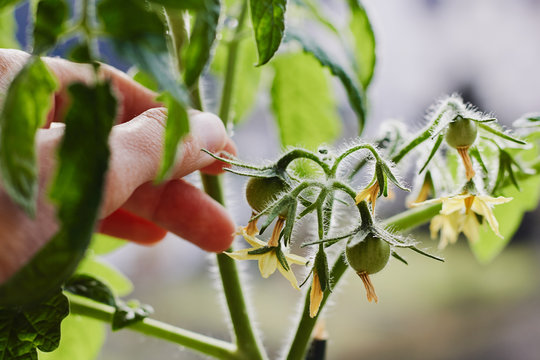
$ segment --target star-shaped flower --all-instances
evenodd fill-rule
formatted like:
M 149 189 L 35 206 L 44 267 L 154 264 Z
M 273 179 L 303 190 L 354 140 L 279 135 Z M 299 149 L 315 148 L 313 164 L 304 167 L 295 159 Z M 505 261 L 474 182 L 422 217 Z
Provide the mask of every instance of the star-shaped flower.
M 440 231 L 440 236 L 439 249 L 445 248 L 449 243 L 453 244 L 457 241 L 460 230 L 463 215 L 458 212 L 455 212 L 449 215 L 442 215 L 440 214 L 433 217 L 430 224 L 430 231 L 432 239 L 436 239 Z
M 355 198 L 356 204 L 360 203 L 361 201 L 366 200 L 372 204 L 372 209 L 375 209 L 376 202 L 377 198 L 378 197 L 380 192 L 380 188 L 379 184 L 376 180 L 373 184 L 367 187 L 357 194 Z
M 506 203 L 513 199 L 500 196 L 496 198 L 485 195 L 475 195 L 468 193 L 458 195 L 443 197 L 413 204 L 417 206 L 428 204 L 442 203 L 442 208 L 439 214 L 432 219 L 430 227 L 432 237 L 436 236 L 437 232 L 441 231 L 441 241 L 439 247 L 441 248 L 445 247 L 447 243 L 455 243 L 460 232 L 463 232 L 470 241 L 474 242 L 478 240 L 480 223 L 478 215 L 482 216 L 496 235 L 502 238 L 497 220 L 493 213 L 492 207 L 495 205 Z
M 229 256 L 237 260 L 258 260 L 259 269 L 262 277 L 267 278 L 274 273 L 276 269 L 288 280 L 295 289 L 300 290 L 298 286 L 296 278 L 290 267 L 290 264 L 306 265 L 308 260 L 298 255 L 290 254 L 286 251 L 282 249 L 281 245 L 271 246 L 265 242 L 248 233 L 245 228 L 238 228 L 238 235 L 242 235 L 243 237 L 252 247 L 250 248 L 238 250 L 234 252 L 224 252 Z

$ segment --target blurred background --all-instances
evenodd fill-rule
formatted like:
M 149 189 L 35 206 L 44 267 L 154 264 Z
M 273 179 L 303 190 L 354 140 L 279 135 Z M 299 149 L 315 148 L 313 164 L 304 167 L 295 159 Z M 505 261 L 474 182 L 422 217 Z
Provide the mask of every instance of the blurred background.
M 500 359 L 531 360 L 540 358 L 540 212 L 528 213 L 520 229 L 506 250 L 490 264 L 479 265 L 469 250 L 464 238 L 441 253 L 447 261 L 441 264 L 408 252 L 402 253 L 410 262 L 409 267 L 393 260 L 383 272 L 372 277 L 380 300 L 378 304 L 368 304 L 362 282 L 351 271 L 335 292 L 331 305 L 323 313 L 330 339 L 328 343 L 328 359 Z M 394 119 L 405 121 L 412 130 L 421 128 L 426 109 L 441 95 L 457 92 L 481 110 L 494 113 L 502 123 L 509 125 L 524 113 L 540 110 L 540 0 L 363 0 L 372 23 L 377 41 L 377 66 L 369 94 L 369 118 L 366 133 L 373 136 L 383 120 Z M 134 281 L 135 291 L 130 296 L 153 306 L 156 311 L 154 317 L 196 331 L 228 340 L 228 326 L 212 256 L 173 236 L 168 236 L 164 241 L 150 248 L 130 244 L 107 256 L 108 260 Z M 278 358 L 288 336 L 293 330 L 299 301 L 304 297 L 278 275 L 262 281 L 254 264 L 242 264 L 251 297 L 251 304 L 272 359 Z M 260 95 L 248 121 L 233 129 L 241 158 L 256 161 L 277 156 L 279 143 L 266 96 Z M 199 359 L 205 358 L 162 341 L 150 339 L 128 331 L 109 334 L 99 360 L 142 359 Z M 238 224 L 246 224 L 250 213 L 243 201 L 243 179 L 226 175 L 224 179 L 228 193 L 228 206 Z M 355 119 L 342 93 L 339 110 L 344 120 L 342 141 L 347 141 L 356 131 Z M 402 208 L 402 201 L 381 201 L 380 215 L 391 214 Z M 423 246 L 436 252 L 436 242 L 428 239 L 426 229 L 418 229 L 415 235 L 424 241 Z M 115 60 L 104 43 L 102 48 L 116 66 L 126 70 L 128 65 Z M 22 24 L 26 18 L 27 10 L 24 6 L 16 11 Z M 321 1 L 330 12 L 341 1 Z M 18 39 L 25 44 L 25 33 L 22 25 Z

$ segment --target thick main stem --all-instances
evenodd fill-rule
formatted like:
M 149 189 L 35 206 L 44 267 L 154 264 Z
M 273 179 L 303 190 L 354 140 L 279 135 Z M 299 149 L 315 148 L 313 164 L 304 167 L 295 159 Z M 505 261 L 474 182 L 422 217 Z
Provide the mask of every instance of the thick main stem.
M 239 274 L 234 260 L 224 254 L 217 254 L 217 262 L 225 295 L 234 331 L 235 339 L 238 349 L 239 358 L 254 359 L 263 359 L 266 357 L 255 335 L 247 308 Z M 227 59 L 227 69 L 221 103 L 220 116 L 226 127 L 230 116 L 230 105 L 232 97 L 232 93 L 238 48 L 238 44 L 232 42 L 229 48 L 229 53 Z M 201 174 L 202 181 L 205 192 L 221 204 L 225 205 L 223 190 L 219 176 L 214 176 Z M 204 111 L 204 106 L 198 86 L 195 86 L 191 91 L 190 95 L 193 106 L 198 110 Z M 237 32 L 242 27 L 247 10 L 247 1 L 245 1 L 239 19 Z M 173 41 L 176 37 L 174 32 L 182 30 L 173 28 Z
M 247 1 L 244 1 L 238 20 L 237 26 L 234 37 L 228 45 L 228 50 L 226 67 L 222 95 L 219 112 L 219 116 L 225 124 L 228 124 L 231 113 L 231 107 L 237 68 L 237 58 L 241 40 L 241 34 L 243 30 L 246 16 L 247 16 Z

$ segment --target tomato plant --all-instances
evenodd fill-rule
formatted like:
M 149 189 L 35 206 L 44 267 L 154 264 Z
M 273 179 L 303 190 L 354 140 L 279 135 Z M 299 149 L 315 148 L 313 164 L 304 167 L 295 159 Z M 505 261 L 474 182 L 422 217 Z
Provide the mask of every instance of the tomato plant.
M 378 300 L 370 274 L 385 276 L 387 263 L 393 260 L 408 264 L 403 254 L 414 252 L 441 263 L 445 260 L 411 235 L 413 229 L 428 222 L 432 238 L 440 238 L 439 249 L 465 236 L 474 255 L 482 262 L 490 261 L 508 244 L 526 212 L 535 208 L 540 198 L 538 150 L 540 114 L 526 114 L 509 129 L 492 116 L 478 110 L 455 93 L 434 102 L 420 131 L 389 123 L 379 124 L 379 135 L 369 138 L 363 131 L 370 122 L 369 90 L 376 63 L 376 38 L 367 13 L 360 0 L 341 1 L 344 17 L 339 25 L 316 0 L 53 0 L 29 1 L 31 43 L 23 64 L 0 95 L 0 172 L 3 191 L 31 220 L 44 210 L 38 206 L 39 170 L 35 140 L 40 128 L 48 126 L 50 110 L 64 99 L 58 97 L 59 82 L 44 57 L 63 44 L 68 60 L 88 65 L 93 81 L 69 84 L 67 110 L 60 115 L 66 127 L 56 155 L 58 163 L 48 194 L 60 225 L 47 243 L 13 275 L 0 284 L 0 359 L 62 359 L 83 344 L 89 348 L 79 359 L 91 359 L 98 355 L 102 340 L 85 342 L 84 331 L 104 332 L 99 323 L 109 324 L 113 330 L 131 330 L 183 346 L 205 356 L 223 359 L 266 359 L 270 357 L 254 325 L 236 260 L 256 260 L 263 279 L 279 271 L 295 289 L 302 290 L 301 311 L 283 353 L 287 359 L 324 359 L 324 339 L 314 335 L 314 329 L 323 325 L 325 304 L 349 268 L 358 273 L 366 289 L 369 301 Z M 245 160 L 247 154 L 214 153 L 208 149 L 197 149 L 228 165 L 230 176 L 246 176 L 246 199 L 253 212 L 237 232 L 251 247 L 235 246 L 215 255 L 227 307 L 231 340 L 222 340 L 152 319 L 152 307 L 133 300 L 122 300 L 132 287 L 126 278 L 99 260 L 99 255 L 124 243 L 95 233 L 97 228 L 119 236 L 126 233 L 115 221 L 127 222 L 134 241 L 149 245 L 165 236 L 165 229 L 121 209 L 98 222 L 110 157 L 109 140 L 119 113 L 119 98 L 112 83 L 101 75 L 107 61 L 100 49 L 104 42 L 113 48 L 116 55 L 131 65 L 131 77 L 156 94 L 155 102 L 167 108 L 163 148 L 154 186 L 170 179 L 190 131 L 189 110 L 215 111 L 227 129 L 243 124 L 259 93 L 267 95 L 283 152 L 263 164 Z M 0 46 L 16 48 L 14 13 L 19 0 L 0 0 Z M 397 193 L 412 191 L 416 195 L 410 206 L 391 217 L 379 215 L 376 204 Z M 355 140 L 336 144 L 343 127 L 333 85 L 338 86 L 357 131 Z M 219 203 L 225 204 L 220 176 L 201 174 L 203 189 Z M 307 219 L 313 231 L 299 235 L 299 225 Z M 404 177 L 413 168 L 413 189 L 408 188 Z M 292 253 L 301 248 L 309 249 L 302 256 Z M 208 81 L 211 91 L 200 85 Z

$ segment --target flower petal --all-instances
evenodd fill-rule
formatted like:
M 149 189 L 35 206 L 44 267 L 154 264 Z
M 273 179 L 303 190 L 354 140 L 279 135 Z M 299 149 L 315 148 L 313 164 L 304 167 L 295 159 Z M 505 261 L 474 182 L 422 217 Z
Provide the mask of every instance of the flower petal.
M 497 219 L 496 219 L 490 206 L 489 206 L 481 199 L 477 198 L 472 207 L 473 211 L 485 217 L 489 225 L 494 232 L 497 236 L 502 238 L 502 236 L 499 232 L 499 227 Z
M 247 253 L 251 251 L 256 249 L 254 248 L 247 248 L 249 249 L 244 249 L 238 250 L 234 252 L 224 252 L 225 254 L 234 259 L 239 260 L 256 260 L 262 255 L 253 254 L 249 254 Z
M 464 201 L 465 197 L 459 195 L 450 198 L 446 198 L 443 202 L 442 210 L 439 213 L 448 215 L 454 212 L 459 211 L 464 211 L 465 207 L 465 203 Z
M 281 265 L 278 265 L 278 269 L 281 274 L 288 280 L 295 289 L 300 290 L 300 289 L 298 286 L 296 278 L 290 267 L 289 270 L 285 270 Z
M 259 248 L 267 245 L 266 244 L 264 241 L 260 240 L 253 235 L 249 235 L 247 232 L 246 228 L 240 228 L 241 230 L 240 235 L 242 235 L 245 240 L 252 246 L 255 248 Z
M 363 190 L 356 195 L 355 200 L 356 204 L 358 204 L 370 196 L 370 188 L 368 187 Z
M 301 256 L 293 254 L 285 254 L 285 257 L 289 263 L 292 263 L 300 265 L 306 265 L 308 261 L 307 259 Z
M 323 292 L 320 284 L 320 280 L 317 272 L 314 270 L 312 284 L 310 294 L 310 317 L 312 318 L 316 316 L 319 310 L 323 297 Z
M 473 212 L 469 212 L 469 214 L 465 215 L 465 219 L 462 226 L 462 229 L 461 229 L 470 242 L 474 243 L 474 242 L 478 241 L 479 237 L 479 230 L 480 224 L 476 216 Z
M 488 203 L 494 205 L 501 204 L 509 202 L 514 199 L 512 197 L 508 197 L 510 198 L 500 196 L 496 198 L 489 196 L 482 195 L 476 197 L 486 203 Z
M 436 239 L 440 230 L 444 225 L 444 215 L 437 215 L 432 218 L 432 219 L 430 223 L 430 231 L 431 239 Z
M 417 207 L 425 205 L 430 205 L 440 203 L 444 201 L 448 197 L 440 197 L 442 198 L 431 199 L 421 202 L 415 202 L 410 204 L 412 208 L 413 207 Z
M 263 278 L 267 278 L 275 272 L 277 265 L 278 260 L 274 250 L 273 250 L 261 255 L 259 255 L 259 264 L 258 262 L 260 273 Z
M 445 222 L 441 232 L 441 241 L 439 245 L 440 249 L 444 248 L 448 243 L 452 244 L 457 242 L 458 237 L 460 232 L 461 223 L 464 219 L 465 215 L 458 212 L 453 213 L 445 217 Z

